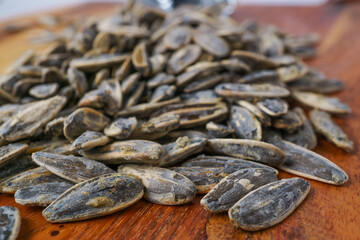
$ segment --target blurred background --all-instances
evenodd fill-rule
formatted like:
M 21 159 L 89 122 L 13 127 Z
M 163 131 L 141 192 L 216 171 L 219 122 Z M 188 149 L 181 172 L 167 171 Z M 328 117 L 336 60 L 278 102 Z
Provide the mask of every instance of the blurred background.
M 31 0 L 0 0 L 0 21 L 7 20 L 29 14 L 41 11 L 52 10 L 86 3 L 103 2 L 121 2 L 121 0 L 109 0 L 105 1 L 93 0 Z M 241 5 L 256 5 L 271 6 L 275 5 L 279 6 L 310 6 L 323 4 L 327 0 L 232 0 Z M 163 3 L 171 1 L 172 0 L 156 0 Z M 149 0 L 154 2 L 155 0 Z

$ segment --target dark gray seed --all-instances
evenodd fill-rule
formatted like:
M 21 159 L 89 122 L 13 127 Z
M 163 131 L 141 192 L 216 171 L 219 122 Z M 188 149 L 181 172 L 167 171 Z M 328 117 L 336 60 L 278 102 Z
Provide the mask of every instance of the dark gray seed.
M 71 86 L 75 91 L 76 96 L 80 97 L 82 96 L 88 91 L 89 87 L 88 82 L 84 73 L 81 71 L 75 68 L 70 68 L 67 70 L 67 74 L 68 80 Z
M 158 164 L 159 160 L 165 151 L 162 145 L 150 141 L 144 140 L 127 140 L 129 141 L 115 142 L 107 145 L 103 147 L 100 147 L 87 151 L 80 152 L 82 156 L 92 159 L 108 164 L 134 163 L 147 164 Z
M 216 74 L 218 75 L 204 77 L 196 80 L 186 86 L 183 90 L 186 93 L 188 93 L 197 91 L 205 89 L 208 89 L 213 87 L 220 82 L 224 80 L 225 76 L 226 75 L 220 74 Z
M 286 112 L 286 113 L 275 119 L 274 120 L 272 124 L 273 127 L 279 129 L 283 129 L 289 132 L 293 132 L 294 131 L 299 127 L 303 126 L 304 122 L 303 120 L 297 112 L 290 110 Z
M 267 114 L 271 116 L 276 117 L 287 113 L 289 107 L 287 102 L 281 99 L 263 99 L 265 100 L 260 100 L 257 104 L 258 107 Z
M 289 179 L 285 179 L 267 184 L 248 194 L 233 206 L 229 211 L 230 221 L 236 226 L 249 231 L 254 231 L 268 228 L 282 221 L 292 213 L 298 205 L 300 205 L 307 195 L 310 189 L 310 183 L 304 179 L 296 178 Z
M 53 137 L 62 136 L 63 136 L 64 121 L 66 120 L 66 117 L 59 117 L 47 123 L 45 127 L 44 132 L 45 134 Z
M 120 140 L 123 140 L 128 138 L 133 132 L 136 128 L 137 124 L 137 120 L 134 116 L 129 118 L 118 118 L 107 127 L 104 130 L 104 132 L 107 136 L 116 138 Z
M 72 155 L 68 156 L 61 155 L 43 152 L 37 152 L 32 154 L 32 158 L 38 165 L 59 176 L 70 181 L 78 183 L 89 179 L 95 177 L 115 172 L 113 170 L 101 163 L 96 161 L 81 157 L 76 157 Z
M 140 78 L 141 77 L 139 73 L 133 73 L 125 78 L 122 82 L 121 89 L 122 93 L 125 94 L 129 93 L 134 90 L 137 86 L 139 84 L 137 84 Z
M 90 108 L 82 108 L 78 109 L 68 116 L 64 123 L 64 135 L 68 140 L 73 141 L 83 133 L 88 130 L 95 131 L 101 131 L 110 123 L 110 119 L 100 112 Z
M 172 85 L 162 85 L 158 87 L 154 90 L 154 91 L 149 102 L 152 103 L 170 99 L 170 98 L 174 97 L 176 90 L 176 86 Z
M 169 132 L 173 130 L 178 128 L 180 125 L 180 119 L 178 115 L 168 114 L 169 115 L 165 115 L 157 117 L 152 118 L 148 121 L 139 124 L 138 126 L 132 134 L 131 137 L 133 139 L 144 139 L 151 140 L 160 138 L 164 136 Z
M 244 98 L 251 97 L 267 98 L 268 97 L 286 97 L 290 95 L 290 92 L 285 88 L 271 84 L 248 84 L 226 83 L 222 83 L 215 86 L 215 91 L 218 95 L 226 97 Z
M 228 175 L 228 174 L 224 173 L 224 168 L 220 167 L 216 167 L 212 168 L 208 167 L 172 167 L 170 169 L 179 173 L 191 180 L 196 186 L 197 192 L 197 194 L 205 194 L 211 190 L 219 181 Z
M 67 182 L 67 181 L 63 179 L 41 167 L 33 169 L 18 174 L 6 179 L 0 183 L 0 192 L 7 193 L 14 193 L 18 190 L 24 187 L 32 186 L 37 184 L 49 182 Z
M 210 138 L 222 138 L 227 136 L 235 132 L 234 129 L 225 125 L 212 122 L 210 122 L 206 124 L 206 129 Z
M 265 126 L 271 126 L 271 119 L 267 114 L 260 110 L 260 108 L 253 104 L 247 101 L 241 100 L 240 100 L 236 102 L 236 103 L 244 108 L 245 108 L 249 111 L 254 115 L 255 115 L 258 120 Z
M 200 57 L 201 53 L 201 49 L 198 45 L 189 44 L 181 48 L 172 54 L 171 58 L 169 59 L 166 71 L 170 74 L 178 74 L 185 70 L 186 68 L 192 64 Z
M 344 149 L 344 150 L 349 152 L 353 150 L 354 146 L 353 142 L 349 140 L 345 132 L 333 121 L 332 122 L 331 116 L 327 113 L 322 111 L 316 110 L 312 110 L 310 113 L 310 117 L 312 124 L 313 124 L 316 131 L 326 137 L 326 139 L 340 148 Z
M 141 43 L 137 44 L 133 51 L 131 56 L 133 65 L 143 76 L 149 74 L 151 70 L 150 67 L 149 57 L 146 50 L 146 46 L 145 42 L 139 42 Z
M 45 207 L 52 203 L 56 199 L 63 193 L 75 184 L 64 182 L 53 182 L 51 183 L 43 183 L 32 186 L 22 188 L 16 191 L 14 196 L 15 200 L 18 204 L 32 206 L 40 206 Z
M 99 70 L 104 68 L 109 67 L 116 65 L 118 65 L 125 61 L 128 56 L 127 54 L 120 55 L 112 54 L 102 54 L 93 57 L 76 59 L 71 60 L 70 65 L 72 67 L 85 72 L 95 72 Z
M 293 133 L 285 132 L 283 135 L 284 139 L 291 142 L 308 149 L 313 149 L 316 147 L 317 143 L 317 137 L 312 125 L 308 119 L 307 118 L 304 111 L 299 107 L 297 107 L 292 110 L 295 112 L 299 115 L 303 122 L 304 122 L 302 126 L 298 127 Z
M 20 96 L 24 96 L 28 93 L 29 89 L 35 85 L 41 84 L 42 82 L 43 81 L 39 78 L 25 78 L 16 82 L 13 87 L 12 91 L 12 95 L 22 97 Z
M 272 136 L 265 139 L 281 149 L 285 154 L 285 161 L 282 165 L 278 166 L 281 170 L 301 176 L 330 184 L 339 185 L 343 184 L 348 181 L 348 176 L 342 169 L 332 162 L 316 153 L 307 149 L 292 143 L 282 140 L 274 134 Z
M 261 83 L 268 82 L 274 82 L 278 80 L 279 80 L 279 76 L 276 71 L 272 70 L 261 70 L 259 71 L 255 71 L 248 74 L 242 77 L 238 80 L 236 81 L 239 83 L 256 83 L 263 82 Z
M 132 205 L 142 198 L 144 192 L 141 182 L 134 178 L 117 174 L 110 174 L 91 179 L 77 184 L 69 189 L 47 207 L 42 213 L 45 219 L 49 222 L 55 223 L 76 221 L 93 218 L 110 214 L 128 207 Z
M 169 105 L 180 102 L 180 98 L 176 98 L 172 99 L 156 103 L 145 103 L 136 105 L 120 111 L 117 115 L 119 117 L 126 117 L 130 116 L 141 117 L 146 117 L 150 116 L 153 112 L 166 106 Z
M 276 172 L 277 175 L 279 173 L 278 172 L 275 168 L 255 162 L 247 160 L 237 158 L 218 156 L 213 156 L 201 155 L 194 158 L 188 160 L 184 162 L 181 166 L 184 167 L 223 167 L 226 174 L 230 174 L 239 170 L 247 168 L 260 168 L 269 169 Z
M 3 240 L 13 240 L 17 239 L 20 229 L 21 223 L 21 219 L 20 212 L 17 208 L 9 206 L 1 206 L 0 209 L 0 239 Z
M 13 116 L 2 125 L 0 127 L 0 139 L 2 138 L 8 142 L 12 142 L 31 136 L 40 129 L 47 123 L 54 118 L 66 103 L 66 98 L 58 96 L 56 96 L 49 99 L 40 101 L 30 105 L 25 109 L 19 112 Z
M 55 95 L 59 88 L 59 84 L 57 83 L 50 83 L 46 84 L 40 84 L 33 87 L 29 89 L 29 95 L 34 97 L 38 99 L 43 99 L 48 98 L 54 95 Z
M 178 88 L 181 88 L 185 86 L 191 82 L 199 75 L 200 75 L 201 71 L 199 69 L 195 69 L 190 71 L 186 71 L 183 73 L 179 74 L 176 78 L 176 84 Z
M 145 85 L 146 85 L 144 81 L 141 81 L 138 85 L 136 89 L 128 96 L 125 106 L 125 108 L 129 108 L 137 104 L 138 104 L 139 101 L 145 89 Z
M 244 62 L 253 70 L 259 70 L 275 68 L 276 67 L 276 63 L 271 60 L 272 59 L 267 58 L 260 54 L 257 54 L 252 52 L 236 50 L 234 51 L 232 51 L 231 56 L 234 57 L 235 57 Z
M 162 158 L 161 158 L 157 164 L 158 165 L 164 167 L 175 165 L 175 164 L 180 162 L 185 159 L 191 155 L 202 152 L 206 144 L 206 139 L 204 138 L 190 138 L 186 136 L 182 136 L 184 137 L 179 137 L 175 142 L 164 145 L 164 147 L 166 152 Z
M 144 197 L 147 200 L 151 202 L 163 205 L 178 205 L 185 204 L 192 201 L 195 197 L 196 193 L 196 187 L 193 182 L 184 176 L 174 171 L 167 169 L 163 168 L 138 165 L 120 165 L 118 169 L 118 173 L 125 174 L 134 176 L 139 179 L 140 179 L 145 188 Z
M 284 162 L 285 158 L 285 154 L 278 148 L 273 145 L 263 142 L 254 140 L 236 139 L 208 139 L 207 143 L 211 150 L 218 154 L 222 154 L 230 156 L 242 158 L 259 162 L 272 166 L 279 166 Z
M 279 76 L 279 79 L 284 82 L 290 82 L 298 78 L 300 78 L 304 76 L 308 71 L 308 69 L 304 64 L 298 63 L 296 63 L 291 65 L 278 68 L 276 70 Z
M 231 108 L 231 112 L 229 122 L 230 126 L 235 130 L 235 135 L 240 138 L 246 139 L 261 140 L 262 136 L 262 131 L 261 124 L 252 113 L 245 108 L 237 106 L 232 106 Z
M 195 30 L 193 30 L 193 41 L 196 43 L 207 52 L 215 56 L 220 58 L 225 57 L 229 54 L 230 50 L 230 48 L 227 42 L 223 39 L 212 33 L 208 32 L 203 32 Z
M 206 210 L 217 213 L 218 212 L 223 212 L 229 210 L 230 208 L 247 194 L 262 186 L 267 184 L 278 180 L 276 176 L 276 172 L 270 169 L 256 168 L 247 168 L 235 172 L 229 175 L 223 179 L 207 194 L 202 198 L 200 203 Z
M 174 83 L 175 82 L 175 78 L 174 75 L 170 75 L 163 73 L 159 73 L 147 81 L 147 88 L 152 89 L 162 85 L 169 84 L 169 85 Z
M 292 91 L 292 95 L 296 100 L 305 105 L 324 111 L 331 113 L 338 114 L 344 114 L 351 113 L 351 110 L 349 106 L 339 100 L 338 98 L 334 97 L 328 97 L 324 95 L 308 92 Z
M 5 165 L 0 167 L 0 182 L 7 178 L 20 173 L 31 169 L 37 167 L 37 165 L 32 161 L 31 157 L 27 156 L 25 156 L 20 158 L 19 158 Z
M 13 143 L 15 144 L 10 144 L 0 147 L 0 166 L 8 164 L 8 163 L 16 161 L 16 158 L 23 154 L 27 150 L 28 146 L 27 144 L 19 143 Z
M 172 29 L 169 31 L 167 33 L 164 37 L 164 43 L 167 49 L 175 50 L 187 44 L 191 41 L 192 33 L 191 28 L 187 26 L 182 26 L 184 25 L 180 26 L 177 26 Z
M 289 88 L 293 90 L 304 91 L 317 92 L 315 93 L 327 94 L 336 92 L 344 89 L 345 85 L 343 82 L 337 79 L 321 77 L 314 76 L 314 74 L 309 75 L 309 73 L 303 77 L 296 79 L 295 80 L 288 83 Z
M 181 94 L 181 99 L 185 101 L 190 101 L 203 102 L 216 101 L 220 102 L 221 100 L 221 98 L 217 95 L 216 94 L 214 90 L 203 90 L 194 92 L 190 93 L 187 93 Z
M 232 58 L 228 59 L 225 59 L 221 61 L 221 63 L 222 67 L 229 71 L 233 72 L 242 73 L 247 73 L 251 71 L 251 70 L 248 65 L 245 64 L 245 63 L 240 60 L 236 58 Z
M 105 145 L 110 141 L 109 137 L 100 132 L 90 131 L 86 131 L 81 135 L 77 138 L 76 138 L 72 144 L 72 149 L 81 150 L 87 151 L 85 150 L 90 150 L 96 147 Z

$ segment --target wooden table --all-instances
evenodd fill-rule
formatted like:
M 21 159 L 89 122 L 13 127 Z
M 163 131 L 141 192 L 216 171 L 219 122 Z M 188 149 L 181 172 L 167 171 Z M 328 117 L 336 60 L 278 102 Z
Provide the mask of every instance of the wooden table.
M 152 204 L 142 200 L 126 210 L 101 218 L 79 222 L 63 224 L 48 224 L 41 215 L 42 207 L 27 207 L 16 204 L 12 195 L 0 194 L 0 204 L 14 206 L 20 209 L 22 217 L 22 224 L 19 239 L 179 239 L 360 239 L 360 157 L 358 148 L 360 136 L 360 70 L 360 3 L 344 5 L 327 5 L 319 7 L 239 7 L 234 15 L 235 19 L 240 21 L 249 18 L 253 18 L 263 22 L 267 22 L 275 24 L 287 31 L 297 34 L 303 34 L 315 31 L 321 35 L 322 41 L 319 47 L 319 57 L 308 62 L 312 66 L 316 67 L 323 71 L 329 76 L 340 78 L 346 83 L 346 90 L 336 95 L 350 105 L 354 112 L 350 115 L 336 120 L 354 142 L 357 149 L 351 154 L 347 153 L 339 149 L 322 139 L 315 151 L 333 161 L 348 173 L 350 180 L 344 186 L 338 187 L 310 180 L 311 184 L 311 191 L 303 203 L 284 222 L 266 230 L 252 233 L 236 229 L 230 224 L 227 214 L 212 214 L 199 207 L 200 195 L 190 204 L 175 207 Z M 17 34 L 5 35 L 0 35 L 0 73 L 26 49 L 31 48 L 42 50 L 45 46 L 30 46 L 27 42 L 27 38 L 37 33 L 37 29 L 34 28 Z M 114 5 L 108 4 L 90 4 L 56 12 L 68 17 L 108 14 L 114 12 Z M 294 177 L 293 175 L 282 172 L 278 175 L 282 178 Z M 32 20 L 28 16 L 25 21 Z

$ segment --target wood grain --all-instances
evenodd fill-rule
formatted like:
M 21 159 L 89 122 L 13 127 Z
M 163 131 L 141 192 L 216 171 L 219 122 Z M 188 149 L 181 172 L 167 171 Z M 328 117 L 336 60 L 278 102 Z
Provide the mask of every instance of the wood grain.
M 320 7 L 304 7 L 300 8 L 290 7 L 239 7 L 233 17 L 239 21 L 249 18 L 257 19 L 261 22 L 272 23 L 289 32 L 296 34 L 302 34 L 317 31 L 323 39 L 319 47 L 320 55 L 315 59 L 307 62 L 312 66 L 319 68 L 329 76 L 342 79 L 346 84 L 346 90 L 336 95 L 349 104 L 354 112 L 348 116 L 335 119 L 338 123 L 355 143 L 356 149 L 351 155 L 339 149 L 321 138 L 315 151 L 328 158 L 345 170 L 351 179 L 341 188 L 310 180 L 312 189 L 304 202 L 283 222 L 269 229 L 253 233 L 247 232 L 234 228 L 230 223 L 226 214 L 211 214 L 202 209 L 199 204 L 201 196 L 197 197 L 191 204 L 176 207 L 151 204 L 142 200 L 126 210 L 101 218 L 68 224 L 48 224 L 41 215 L 42 208 L 21 206 L 15 203 L 12 195 L 0 194 L 0 204 L 19 207 L 22 217 L 22 225 L 19 239 L 360 239 L 360 164 L 358 144 L 360 137 L 360 107 L 356 104 L 360 104 L 360 30 L 360 3 L 328 5 Z M 40 52 L 46 45 L 30 46 L 27 41 L 29 37 L 38 34 L 39 28 L 35 27 L 29 30 L 15 34 L 7 35 L 0 35 L 0 73 L 25 50 L 31 47 Z M 114 5 L 108 4 L 90 4 L 56 12 L 68 18 L 92 15 L 105 15 L 114 11 Z M 281 172 L 280 178 L 294 177 L 293 175 Z M 27 17 L 21 21 L 32 21 L 33 17 Z

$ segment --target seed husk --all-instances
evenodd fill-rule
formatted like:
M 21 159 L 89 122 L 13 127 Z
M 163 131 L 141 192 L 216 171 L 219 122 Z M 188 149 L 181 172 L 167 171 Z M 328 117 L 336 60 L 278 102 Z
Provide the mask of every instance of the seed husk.
M 295 99 L 301 103 L 310 107 L 314 108 L 331 113 L 338 114 L 347 114 L 351 112 L 351 110 L 349 106 L 339 100 L 338 98 L 334 97 L 327 97 L 324 95 L 308 92 L 292 91 L 292 95 Z
M 239 83 L 247 83 L 272 82 L 279 80 L 279 76 L 277 72 L 273 70 L 258 70 L 260 71 L 255 71 L 248 74 L 242 77 L 238 80 L 236 81 Z
M 164 149 L 162 145 L 150 141 L 144 140 L 126 140 L 128 141 L 114 142 L 103 147 L 99 147 L 88 151 L 80 151 L 81 155 L 87 158 L 96 160 L 106 164 L 116 164 L 129 163 L 152 164 L 157 164 L 160 158 L 164 153 Z
M 45 99 L 55 95 L 59 88 L 59 84 L 57 83 L 50 83 L 46 84 L 40 84 L 33 87 L 29 89 L 29 95 L 34 97 L 38 99 Z
M 272 124 L 273 127 L 279 129 L 283 129 L 289 132 L 293 132 L 294 131 L 298 128 L 302 126 L 303 126 L 304 122 L 303 120 L 297 112 L 292 110 L 289 110 L 284 114 L 280 116 L 275 119 L 274 120 Z
M 119 175 L 120 174 L 110 174 L 94 178 L 88 180 L 75 185 L 66 191 L 58 198 L 49 205 L 42 213 L 44 217 L 48 222 L 55 223 L 76 221 L 93 218 L 110 214 L 128 207 L 132 205 L 142 198 L 144 191 L 141 182 L 132 177 Z
M 225 125 L 212 122 L 210 122 L 206 124 L 206 129 L 208 132 L 208 136 L 211 138 L 222 138 L 234 133 L 235 131 L 234 129 Z
M 307 149 L 292 143 L 285 141 L 281 139 L 277 136 L 271 132 L 271 137 L 266 137 L 266 141 L 270 142 L 281 149 L 285 154 L 285 160 L 282 165 L 278 166 L 281 170 L 298 175 L 304 177 L 326 183 L 336 185 L 342 185 L 348 181 L 348 176 L 342 169 L 332 162 L 316 153 Z
M 81 71 L 75 68 L 70 67 L 67 71 L 67 75 L 69 80 L 70 85 L 75 91 L 76 96 L 80 97 L 81 96 L 82 96 L 88 91 L 89 87 L 87 79 L 84 73 Z
M 175 142 L 169 143 L 164 145 L 165 151 L 166 152 L 156 165 L 158 165 L 162 167 L 166 167 L 174 165 L 180 162 L 188 157 L 188 156 L 201 152 L 204 148 L 206 144 L 206 139 L 204 138 L 194 138 L 186 136 L 181 136 L 177 138 Z
M 191 65 L 200 57 L 201 53 L 201 48 L 198 46 L 193 44 L 189 44 L 185 46 L 176 51 L 171 57 L 168 62 L 167 69 L 166 68 L 167 73 L 172 74 L 178 74 L 185 70 L 187 67 Z
M 154 90 L 152 97 L 151 95 L 150 103 L 164 101 L 162 100 L 167 100 L 174 97 L 176 90 L 176 86 L 172 85 L 162 85 L 158 87 Z
M 185 204 L 192 201 L 195 197 L 196 193 L 196 187 L 193 182 L 184 176 L 174 171 L 167 169 L 163 168 L 146 166 L 138 165 L 130 165 L 120 165 L 118 169 L 118 173 L 134 176 L 140 180 L 144 186 L 144 198 L 149 201 L 155 203 L 163 205 L 180 205 Z
M 284 82 L 290 82 L 298 78 L 300 78 L 304 76 L 308 71 L 308 69 L 305 65 L 297 63 L 287 66 L 281 67 L 277 69 L 276 70 L 279 76 L 279 79 Z
M 133 132 L 136 128 L 138 123 L 136 118 L 135 117 L 132 117 L 128 118 L 119 118 L 112 122 L 109 126 L 104 129 L 104 132 L 107 136 L 117 138 L 115 139 L 123 140 L 128 138 Z
M 165 47 L 168 49 L 175 50 L 185 45 L 191 41 L 192 33 L 191 28 L 190 28 L 186 26 L 177 26 L 175 27 L 169 31 L 167 33 L 164 37 L 164 41 Z
M 9 240 L 16 240 L 20 231 L 21 221 L 20 211 L 17 208 L 9 206 L 1 206 L 0 209 L 0 227 L 1 225 L 0 232 L 0 239 Z
M 26 138 L 32 135 L 41 128 L 54 118 L 66 103 L 66 99 L 64 97 L 57 96 L 44 100 L 32 104 L 22 111 L 21 111 L 14 115 L 4 123 L 0 127 L 0 137 L 6 141 L 10 142 L 14 142 L 21 139 Z
M 46 124 L 44 131 L 45 134 L 51 136 L 55 137 L 62 136 L 63 136 L 64 121 L 67 119 L 64 117 L 60 117 L 55 119 L 54 119 Z
M 175 82 L 175 78 L 174 75 L 172 75 L 161 72 L 161 73 L 156 74 L 156 75 L 147 81 L 146 86 L 150 89 L 156 88 L 156 87 L 167 84 L 169 85 L 174 83 Z M 170 60 L 169 63 L 170 65 Z
M 253 191 L 262 186 L 267 184 L 278 180 L 276 176 L 276 172 L 272 170 L 268 169 L 258 168 L 246 168 L 235 172 L 227 176 L 223 179 L 208 193 L 201 199 L 201 205 L 207 210 L 215 213 L 227 211 L 237 203 L 241 199 L 247 194 Z
M 247 139 L 257 140 L 261 140 L 262 136 L 262 131 L 261 124 L 251 112 L 246 109 L 242 107 L 236 106 L 232 106 L 231 111 L 229 122 L 231 127 L 235 130 L 235 134 L 238 138 Z
M 0 166 L 0 182 L 6 179 L 7 178 L 20 173 L 31 169 L 37 167 L 37 166 L 32 160 L 30 156 L 22 156 L 24 157 L 17 158 L 16 161 L 13 161 L 6 164 L 7 165 Z
M 28 146 L 27 144 L 19 143 L 13 143 L 15 144 L 10 144 L 0 147 L 0 166 L 8 164 L 13 161 L 16 161 L 19 156 L 23 154 L 27 150 Z
M 112 54 L 102 54 L 97 56 L 86 58 L 73 59 L 70 63 L 70 66 L 84 72 L 95 72 L 102 69 L 103 68 L 109 67 L 120 64 L 125 61 L 128 56 L 127 54 L 120 55 Z
M 256 117 L 261 123 L 263 125 L 267 127 L 271 126 L 271 118 L 265 113 L 257 106 L 247 101 L 241 100 L 240 100 L 236 102 L 238 105 L 246 109 L 256 116 Z
M 220 180 L 227 176 L 229 174 L 224 173 L 224 168 L 220 167 L 216 167 L 212 168 L 208 167 L 172 167 L 170 169 L 179 173 L 191 180 L 196 186 L 197 192 L 197 194 L 205 194 L 211 190 L 214 186 L 218 184 Z
M 257 101 L 257 106 L 264 112 L 269 115 L 275 117 L 285 114 L 288 112 L 288 107 L 289 107 L 287 102 L 281 99 L 265 99 L 258 102 Z
M 103 164 L 99 162 L 85 158 L 81 157 L 76 157 L 72 155 L 66 156 L 62 155 L 43 152 L 37 152 L 32 154 L 32 158 L 35 163 L 53 173 L 63 178 L 73 182 L 77 183 L 102 175 L 107 174 L 115 172 Z
M 236 226 L 248 231 L 255 231 L 268 228 L 282 221 L 292 213 L 295 209 L 305 198 L 309 192 L 310 188 L 310 184 L 308 181 L 298 178 L 293 178 L 289 179 L 285 179 L 267 184 L 251 192 L 234 205 L 229 211 L 230 222 Z
M 215 91 L 218 95 L 226 97 L 242 98 L 253 97 L 265 98 L 278 97 L 286 97 L 290 95 L 290 92 L 285 88 L 271 84 L 248 84 L 226 83 L 222 83 L 215 86 Z
M 81 150 L 90 150 L 96 147 L 106 145 L 110 140 L 110 138 L 104 134 L 100 132 L 90 131 L 86 131 L 81 135 L 77 138 L 76 138 L 72 144 L 72 149 Z
M 25 187 L 20 189 L 15 192 L 14 196 L 15 200 L 18 204 L 30 206 L 38 206 L 45 207 L 49 205 L 56 199 L 64 192 L 75 184 L 73 184 L 66 182 L 52 182 L 50 183 L 43 183 L 32 186 Z
M 207 144 L 213 152 L 220 154 L 228 155 L 229 156 L 242 158 L 259 162 L 272 166 L 279 166 L 284 162 L 285 158 L 285 154 L 278 148 L 273 145 L 263 142 L 254 140 L 236 139 L 208 139 Z
M 317 137 L 312 125 L 308 119 L 307 118 L 304 111 L 299 107 L 297 107 L 292 110 L 295 112 L 299 115 L 303 122 L 303 125 L 299 127 L 293 132 L 292 133 L 286 132 L 283 135 L 284 140 L 291 142 L 308 149 L 313 149 L 316 147 L 317 143 Z
M 316 131 L 326 137 L 327 140 L 334 144 L 338 147 L 343 149 L 346 151 L 351 152 L 354 148 L 354 143 L 348 139 L 348 138 L 345 132 L 333 121 L 332 121 L 331 117 L 328 113 L 318 110 L 315 109 L 310 112 L 310 118 L 313 125 Z
M 225 40 L 218 36 L 212 33 L 208 32 L 207 33 L 195 30 L 193 30 L 193 41 L 196 43 L 207 52 L 215 56 L 220 58 L 225 57 L 230 54 L 230 48 L 228 44 Z
M 278 172 L 275 168 L 255 162 L 238 158 L 219 156 L 198 155 L 197 157 L 188 159 L 188 160 L 181 164 L 182 167 L 223 167 L 226 174 L 230 174 L 239 170 L 247 168 L 262 168 L 269 169 L 276 172 L 277 176 Z
M 11 193 L 13 194 L 18 190 L 24 187 L 32 186 L 37 184 L 49 182 L 67 182 L 67 181 L 63 179 L 41 167 L 37 167 L 39 168 L 32 169 L 25 171 L 6 179 L 2 182 L 0 184 L 0 192 L 7 193 Z
M 101 131 L 110 123 L 110 119 L 100 112 L 90 108 L 80 108 L 75 111 L 70 115 L 67 118 L 64 123 L 64 135 L 68 140 L 73 141 L 83 133 L 88 130 L 93 131 Z
M 260 54 L 252 53 L 254 52 L 236 50 L 231 52 L 231 56 L 237 58 L 242 61 L 246 63 L 252 70 L 259 70 L 275 68 L 277 63 L 273 62 L 270 58 L 267 58 Z

